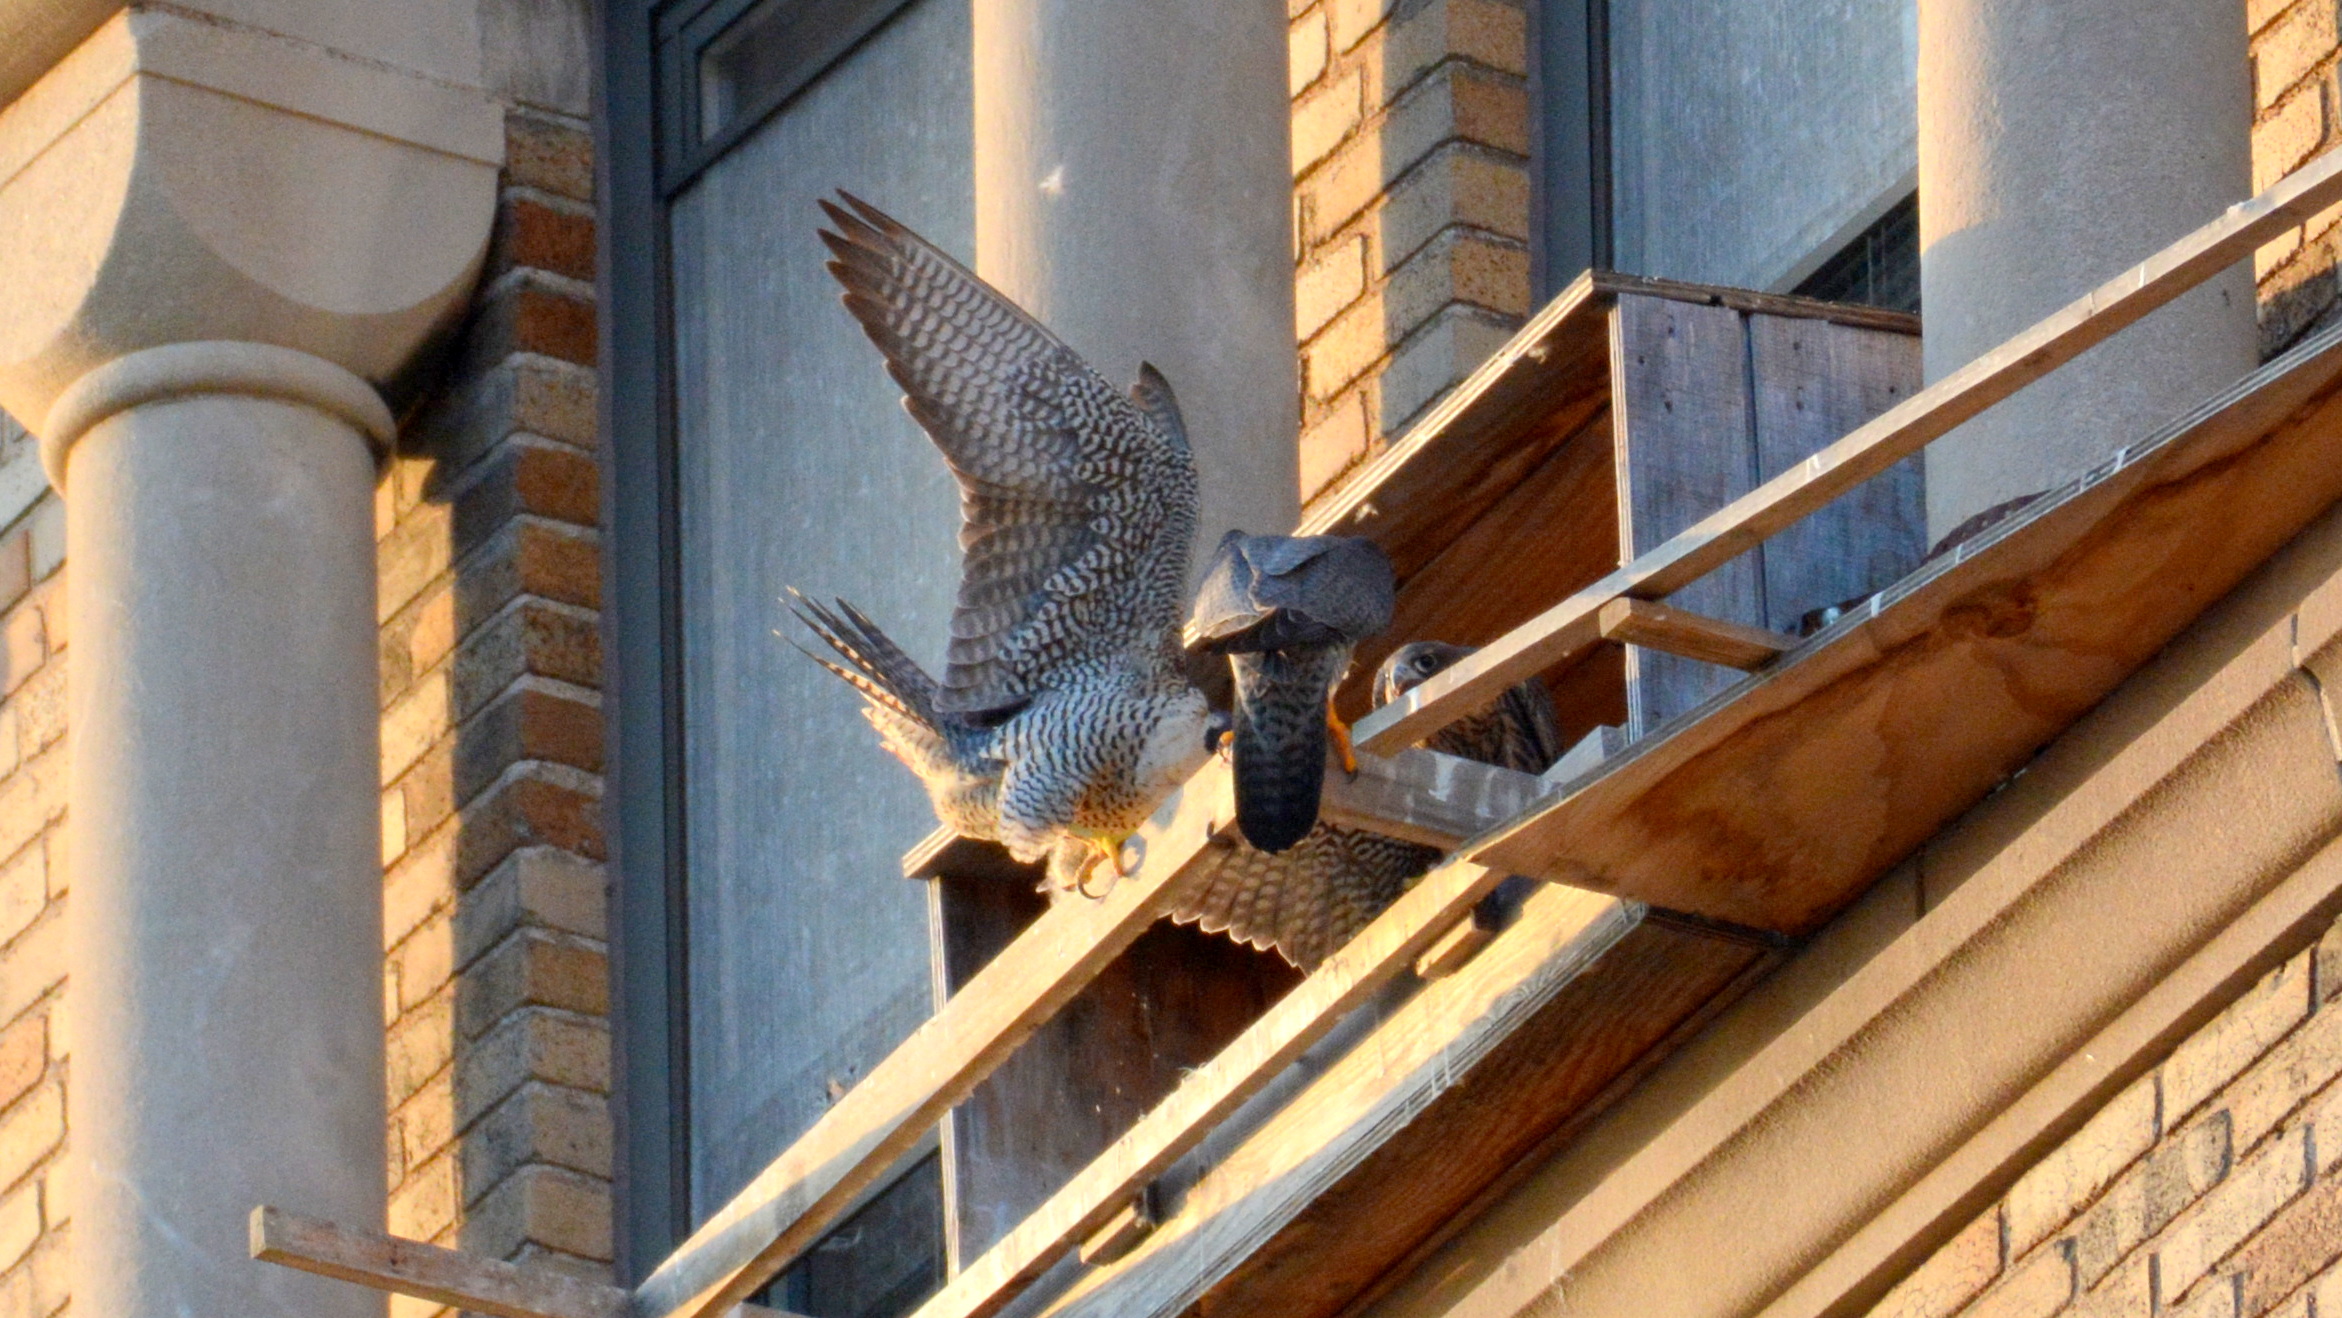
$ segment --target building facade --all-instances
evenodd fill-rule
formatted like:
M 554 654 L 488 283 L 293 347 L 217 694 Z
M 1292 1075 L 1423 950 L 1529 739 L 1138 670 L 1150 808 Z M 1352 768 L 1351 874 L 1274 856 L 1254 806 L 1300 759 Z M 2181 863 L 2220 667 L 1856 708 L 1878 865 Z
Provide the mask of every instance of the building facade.
M 1330 506 L 1585 268 L 1920 312 L 1926 379 L 1947 378 L 2075 297 L 2320 156 L 2335 141 L 2342 43 L 2332 0 L 2073 0 L 2028 8 L 1965 0 L 1179 0 L 1138 10 L 1061 0 L 407 0 L 369 5 L 0 3 L 0 1159 L 0 1314 L 381 1313 L 379 1294 L 247 1260 L 244 1215 L 258 1202 L 595 1281 L 634 1284 L 927 1018 L 1004 916 L 895 875 L 932 820 L 832 682 L 783 644 L 785 587 L 852 598 L 905 637 L 941 638 L 952 594 L 952 489 L 821 271 L 814 200 L 844 187 L 893 211 L 1030 307 L 1114 379 L 1152 360 L 1181 387 L 1205 478 L 1205 529 L 1279 530 Z M 2031 762 L 1428 1234 L 1310 1301 L 1322 1313 L 1814 1315 L 2342 1314 L 2341 753 L 2331 703 L 2342 523 L 2315 523 Z M 1186 930 L 1159 930 L 1029 1082 L 1045 1094 L 1079 1065 L 1112 1075 L 1053 1136 L 1003 1117 L 939 1132 L 764 1299 L 814 1318 L 905 1315 L 1293 982 L 1285 967 Z M 2080 472 L 2331 325 L 2342 217 L 2331 211 L 1928 452 L 1926 541 Z M 1149 996 L 1164 967 L 1209 986 L 1187 1001 Z

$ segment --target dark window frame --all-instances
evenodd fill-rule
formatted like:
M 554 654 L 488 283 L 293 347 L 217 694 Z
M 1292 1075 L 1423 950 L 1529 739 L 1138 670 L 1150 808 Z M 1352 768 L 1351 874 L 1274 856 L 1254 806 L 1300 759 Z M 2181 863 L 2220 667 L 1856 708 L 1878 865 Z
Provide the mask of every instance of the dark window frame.
M 1531 256 L 1534 297 L 1541 304 L 1559 293 L 1584 270 L 1613 268 L 1613 138 L 1611 119 L 1609 0 L 1532 0 L 1530 57 L 1531 143 Z
M 605 661 L 609 754 L 605 815 L 610 879 L 617 1276 L 630 1285 L 657 1267 L 690 1232 L 690 1058 L 685 1013 L 688 986 L 681 580 L 669 210 L 674 198 L 704 170 L 855 49 L 911 0 L 798 0 L 793 19 L 819 38 L 702 141 L 696 80 L 700 54 L 760 0 L 607 0 L 601 7 L 595 147 L 600 270 L 598 414 L 607 457 L 602 497 Z

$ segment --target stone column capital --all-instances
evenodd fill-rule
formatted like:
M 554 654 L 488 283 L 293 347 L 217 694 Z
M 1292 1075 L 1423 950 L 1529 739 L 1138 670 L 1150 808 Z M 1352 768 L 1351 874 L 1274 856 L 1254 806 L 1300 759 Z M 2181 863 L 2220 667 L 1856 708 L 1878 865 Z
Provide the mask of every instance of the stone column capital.
M 140 349 L 102 364 L 70 385 L 52 404 L 38 432 L 41 460 L 52 485 L 63 492 L 70 446 L 93 427 L 116 414 L 147 403 L 205 394 L 271 398 L 304 404 L 346 422 L 363 437 L 379 460 L 395 437 L 395 419 L 373 387 L 343 367 L 307 353 L 275 345 L 228 341 L 199 341 Z
M 127 388 L 161 379 L 209 381 L 196 390 L 300 397 L 375 434 L 380 398 L 360 406 L 344 396 L 355 381 L 380 389 L 460 315 L 487 246 L 503 144 L 502 109 L 484 93 L 434 74 L 216 16 L 134 7 L 116 13 L 0 112 L 0 335 L 0 405 L 44 438 L 45 461 L 54 478 L 69 440 L 49 431 Z

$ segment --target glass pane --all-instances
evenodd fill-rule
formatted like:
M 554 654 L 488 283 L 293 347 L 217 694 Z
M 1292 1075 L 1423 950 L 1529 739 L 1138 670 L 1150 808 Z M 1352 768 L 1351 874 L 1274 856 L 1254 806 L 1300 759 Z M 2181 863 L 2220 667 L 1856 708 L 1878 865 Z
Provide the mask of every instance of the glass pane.
M 769 1287 L 761 1303 L 808 1318 L 902 1318 L 938 1289 L 946 1279 L 940 1156 L 931 1154 L 837 1229 Z
M 1610 34 L 1614 147 L 1614 241 L 1618 267 L 1635 273 L 1753 288 L 1780 288 L 1844 245 L 1880 205 L 1910 189 L 1916 170 L 1916 0 L 1612 0 Z
M 816 198 L 845 186 L 965 257 L 973 244 L 968 0 L 920 0 L 709 168 L 672 209 L 683 606 L 692 1204 L 700 1218 L 719 1206 L 930 1012 L 931 992 L 924 889 L 899 877 L 899 857 L 935 823 L 916 781 L 879 749 L 851 691 L 791 647 L 785 588 L 853 600 L 927 664 L 940 660 L 956 578 L 957 491 L 932 447 L 906 416 L 874 350 L 840 306 L 817 236 Z
M 791 94 L 899 6 L 902 0 L 764 0 L 730 24 L 703 49 L 698 60 L 699 140 L 711 141 L 741 115 L 756 113 Z

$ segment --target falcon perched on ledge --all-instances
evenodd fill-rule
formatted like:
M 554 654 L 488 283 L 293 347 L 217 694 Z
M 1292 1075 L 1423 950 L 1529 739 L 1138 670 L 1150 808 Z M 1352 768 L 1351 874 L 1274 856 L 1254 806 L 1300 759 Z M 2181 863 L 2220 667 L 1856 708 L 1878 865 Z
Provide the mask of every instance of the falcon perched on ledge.
M 1273 855 L 1243 846 L 1227 853 L 1219 868 L 1173 917 L 1257 948 L 1272 948 L 1299 968 L 1308 971 L 1352 937 L 1440 860 L 1439 849 L 1320 822 L 1288 850 Z M 1487 706 L 1440 731 L 1423 744 L 1430 749 L 1524 772 L 1543 773 L 1561 754 L 1559 722 L 1543 682 L 1533 678 L 1507 690 Z M 1470 647 L 1418 641 L 1395 650 L 1376 672 L 1376 704 L 1386 704 L 1474 651 Z
M 799 616 L 844 663 L 820 662 L 860 691 L 884 745 L 920 777 L 942 822 L 966 836 L 997 839 L 1022 862 L 1048 858 L 1052 883 L 1072 888 L 1099 858 L 1117 870 L 1121 844 L 1206 756 L 1207 700 L 1184 676 L 1179 630 L 1198 504 L 1196 471 L 1170 385 L 1149 366 L 1125 397 L 1040 324 L 956 261 L 874 207 L 845 193 L 822 206 L 836 230 L 822 232 L 847 307 L 880 351 L 910 413 L 936 445 L 961 487 L 963 567 L 944 674 L 937 681 L 851 606 L 800 606 Z

